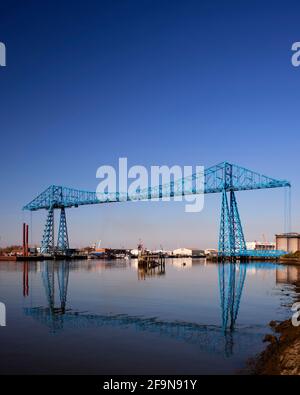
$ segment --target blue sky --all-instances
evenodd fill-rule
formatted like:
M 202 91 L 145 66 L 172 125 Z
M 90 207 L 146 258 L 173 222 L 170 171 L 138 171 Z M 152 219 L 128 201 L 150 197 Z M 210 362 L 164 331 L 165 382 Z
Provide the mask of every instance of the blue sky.
M 129 165 L 211 165 L 227 160 L 276 178 L 289 179 L 292 183 L 293 230 L 299 231 L 299 147 L 300 69 L 291 65 L 292 43 L 300 40 L 299 17 L 300 5 L 295 1 L 265 2 L 257 1 L 219 1 L 113 0 L 109 1 L 2 1 L 0 7 L 0 40 L 7 46 L 7 67 L 0 68 L 1 174 L 0 245 L 20 242 L 22 220 L 31 221 L 30 214 L 22 212 L 22 206 L 52 183 L 92 190 L 97 187 L 96 170 L 100 165 L 115 165 L 120 157 L 127 157 Z M 71 246 L 87 245 L 101 238 L 105 246 L 135 246 L 140 237 L 148 247 L 215 247 L 218 235 L 220 196 L 207 195 L 203 212 L 196 214 L 185 213 L 181 203 L 128 203 L 87 207 L 67 210 Z M 237 193 L 246 239 L 273 239 L 275 233 L 283 231 L 283 189 Z M 40 243 L 46 211 L 32 214 L 32 242 Z

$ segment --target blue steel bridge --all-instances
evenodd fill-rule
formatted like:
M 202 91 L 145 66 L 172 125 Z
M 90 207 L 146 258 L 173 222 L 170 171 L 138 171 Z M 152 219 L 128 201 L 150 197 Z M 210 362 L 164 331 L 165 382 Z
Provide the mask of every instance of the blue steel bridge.
M 22 209 L 33 211 L 44 209 L 48 211 L 41 247 L 42 253 L 59 254 L 67 254 L 69 247 L 69 242 L 66 217 L 66 209 L 86 205 L 103 204 L 130 201 L 136 201 L 166 198 L 204 193 L 205 194 L 220 193 L 222 197 L 218 251 L 220 259 L 242 260 L 254 255 L 258 258 L 275 258 L 283 255 L 285 251 L 273 250 L 247 251 L 244 234 L 235 193 L 237 191 L 245 191 L 286 187 L 290 188 L 291 184 L 286 180 L 279 180 L 261 174 L 237 165 L 225 162 L 219 164 L 205 169 L 204 173 L 195 173 L 190 176 L 165 184 L 138 190 L 133 194 L 119 192 L 113 193 L 99 193 L 70 188 L 63 186 L 52 185 L 26 205 Z M 55 244 L 54 221 L 54 210 L 60 210 L 60 218 L 57 242 Z

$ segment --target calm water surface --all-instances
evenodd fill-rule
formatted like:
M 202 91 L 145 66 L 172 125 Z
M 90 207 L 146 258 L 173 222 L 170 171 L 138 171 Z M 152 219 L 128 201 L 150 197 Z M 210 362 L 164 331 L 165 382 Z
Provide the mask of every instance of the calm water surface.
M 270 332 L 268 325 L 270 320 L 281 320 L 291 317 L 290 306 L 296 295 L 296 285 L 300 278 L 300 269 L 267 263 L 256 263 L 236 266 L 234 271 L 229 265 L 208 264 L 205 260 L 171 259 L 166 261 L 165 267 L 146 272 L 138 269 L 136 260 L 61 262 L 22 263 L 0 262 L 0 301 L 6 303 L 7 315 L 7 327 L 0 327 L 0 374 L 137 374 L 233 374 L 246 367 L 246 361 L 264 348 L 262 341 L 265 334 Z

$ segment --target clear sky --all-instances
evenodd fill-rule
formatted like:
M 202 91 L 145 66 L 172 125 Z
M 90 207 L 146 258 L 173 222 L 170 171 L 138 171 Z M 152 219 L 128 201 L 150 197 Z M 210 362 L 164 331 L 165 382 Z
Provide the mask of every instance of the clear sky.
M 198 1 L 185 0 L 29 1 L 2 0 L 0 4 L 0 40 L 7 46 L 7 66 L 0 68 L 1 175 L 0 244 L 4 245 L 21 241 L 21 224 L 24 219 L 31 223 L 30 213 L 23 213 L 21 207 L 52 183 L 95 191 L 97 185 L 96 170 L 100 165 L 115 165 L 119 157 L 127 157 L 130 165 L 211 165 L 227 160 L 276 178 L 289 179 L 292 183 L 293 230 L 300 231 L 299 198 L 299 147 L 300 69 L 291 65 L 292 43 L 300 40 L 299 16 L 300 6 L 298 1 Z M 67 210 L 71 246 L 87 245 L 101 238 L 103 246 L 135 246 L 141 237 L 147 247 L 216 247 L 220 209 L 220 196 L 206 195 L 204 211 L 197 214 L 185 213 L 181 203 L 128 203 L 83 207 Z M 272 240 L 275 233 L 283 231 L 283 190 L 274 190 L 239 192 L 237 197 L 247 240 L 266 238 Z M 32 242 L 40 243 L 46 211 L 32 213 Z

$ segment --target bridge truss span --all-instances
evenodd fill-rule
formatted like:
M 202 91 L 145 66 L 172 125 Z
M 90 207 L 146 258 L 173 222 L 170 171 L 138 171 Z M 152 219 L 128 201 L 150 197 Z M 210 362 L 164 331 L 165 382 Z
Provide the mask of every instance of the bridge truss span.
M 68 250 L 69 244 L 65 209 L 85 205 L 112 203 L 130 201 L 137 201 L 168 198 L 196 194 L 222 193 L 221 215 L 219 241 L 219 255 L 224 258 L 249 257 L 249 251 L 247 251 L 244 235 L 239 213 L 235 192 L 260 189 L 291 187 L 291 183 L 286 180 L 278 180 L 228 162 L 223 162 L 214 166 L 207 168 L 203 172 L 195 173 L 191 176 L 168 183 L 140 190 L 130 194 L 120 191 L 113 193 L 98 193 L 60 186 L 52 185 L 23 207 L 24 210 L 36 211 L 43 209 L 49 210 L 42 243 L 42 252 L 54 254 L 58 249 L 62 254 Z M 61 209 L 61 215 L 57 246 L 54 241 L 54 209 Z M 256 252 L 256 256 L 271 256 L 269 251 L 261 251 L 260 253 Z M 274 251 L 273 256 L 283 255 L 283 251 Z

